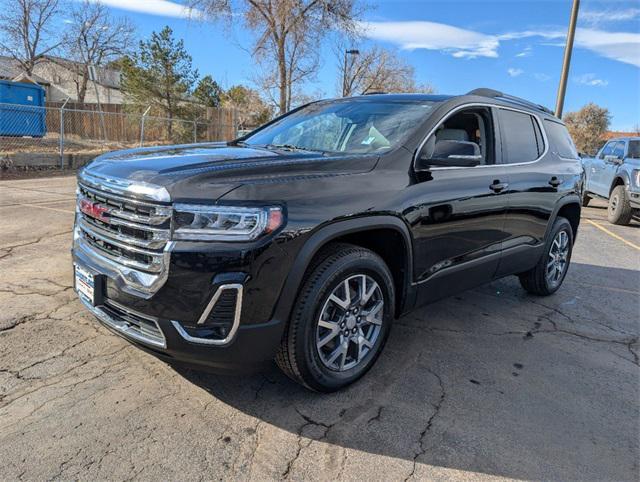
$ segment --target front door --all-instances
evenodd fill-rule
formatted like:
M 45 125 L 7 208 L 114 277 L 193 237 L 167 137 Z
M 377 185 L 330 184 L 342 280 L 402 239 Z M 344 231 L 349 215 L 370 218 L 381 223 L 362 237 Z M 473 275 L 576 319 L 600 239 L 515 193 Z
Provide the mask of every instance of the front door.
M 506 169 L 496 163 L 496 141 L 493 114 L 490 108 L 476 108 L 463 109 L 449 115 L 425 143 L 423 150 L 442 140 L 452 140 L 477 143 L 482 156 L 481 164 L 473 167 L 458 166 L 432 167 L 424 171 L 414 172 L 415 182 L 408 188 L 405 218 L 412 229 L 414 240 L 414 278 L 418 285 L 418 305 L 491 281 L 499 263 L 501 244 L 505 236 L 504 227 L 506 208 L 505 195 L 508 187 L 504 177 Z

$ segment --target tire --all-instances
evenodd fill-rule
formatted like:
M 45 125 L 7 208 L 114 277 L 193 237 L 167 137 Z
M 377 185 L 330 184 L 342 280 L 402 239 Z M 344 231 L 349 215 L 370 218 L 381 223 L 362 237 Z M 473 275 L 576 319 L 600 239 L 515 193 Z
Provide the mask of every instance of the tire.
M 529 293 L 540 296 L 547 296 L 553 294 L 559 289 L 563 282 L 569 267 L 570 263 L 573 245 L 573 230 L 568 220 L 562 217 L 558 217 L 554 223 L 545 245 L 543 254 L 535 267 L 528 271 L 519 275 L 519 279 L 522 286 Z M 564 251 L 565 247 L 565 239 L 566 241 L 566 251 Z M 553 276 L 550 275 L 553 269 Z M 561 268 L 560 272 L 557 270 Z
M 585 190 L 582 195 L 581 201 L 581 205 L 582 207 L 586 207 L 589 205 L 591 198 L 587 193 Z
M 357 246 L 346 244 L 332 244 L 316 256 L 297 296 L 289 323 L 276 356 L 277 365 L 292 379 L 310 389 L 321 392 L 333 392 L 352 383 L 364 375 L 372 366 L 381 352 L 388 337 L 393 317 L 395 302 L 393 277 L 385 262 L 374 252 Z M 365 287 L 365 296 L 360 296 L 362 283 Z M 349 296 L 345 289 L 349 286 Z M 337 352 L 337 358 L 332 360 Z
M 620 225 L 628 225 L 631 221 L 633 215 L 633 211 L 626 193 L 625 185 L 618 185 L 613 190 L 609 198 L 609 204 L 607 212 L 608 221 L 613 224 Z

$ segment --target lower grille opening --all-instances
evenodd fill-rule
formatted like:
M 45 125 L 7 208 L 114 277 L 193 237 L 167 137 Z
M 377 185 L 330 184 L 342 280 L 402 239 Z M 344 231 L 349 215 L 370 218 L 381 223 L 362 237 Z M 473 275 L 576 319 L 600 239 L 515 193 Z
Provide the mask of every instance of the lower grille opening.
M 142 317 L 126 310 L 110 301 L 105 301 L 105 304 L 99 308 L 114 322 L 110 324 L 121 331 L 125 330 L 129 335 L 133 335 L 141 341 L 147 341 L 155 345 L 164 345 L 165 341 L 164 336 L 157 323 L 153 320 Z

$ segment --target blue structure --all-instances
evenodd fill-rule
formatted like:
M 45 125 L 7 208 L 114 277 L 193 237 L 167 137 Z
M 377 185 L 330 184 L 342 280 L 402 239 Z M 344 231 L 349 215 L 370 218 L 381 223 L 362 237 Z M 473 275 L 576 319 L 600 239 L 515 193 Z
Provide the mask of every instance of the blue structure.
M 37 137 L 42 137 L 46 134 L 45 89 L 35 84 L 0 80 L 0 136 L 7 136 L 20 137 L 24 136 Z

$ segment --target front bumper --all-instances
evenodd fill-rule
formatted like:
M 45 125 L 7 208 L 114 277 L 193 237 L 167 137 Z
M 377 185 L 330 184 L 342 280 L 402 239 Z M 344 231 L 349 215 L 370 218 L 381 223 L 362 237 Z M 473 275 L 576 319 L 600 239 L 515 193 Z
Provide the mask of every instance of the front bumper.
M 81 296 L 80 301 L 105 327 L 146 351 L 169 363 L 185 365 L 190 367 L 201 368 L 220 373 L 240 373 L 260 370 L 272 362 L 281 339 L 283 327 L 283 323 L 276 321 L 255 325 L 246 325 L 240 326 L 232 342 L 224 347 L 188 342 L 177 330 L 171 320 L 153 319 L 162 334 L 162 341 L 152 341 L 147 337 L 142 336 L 123 321 L 113 316 L 105 307 L 89 305 Z M 129 313 L 140 316 L 138 312 Z
M 102 291 L 97 298 L 97 306 L 93 306 L 81 297 L 86 308 L 107 328 L 143 349 L 168 362 L 203 368 L 217 372 L 249 372 L 257 370 L 273 362 L 286 322 L 274 319 L 275 307 L 289 267 L 284 251 L 274 243 L 251 247 L 223 247 L 214 245 L 179 243 L 172 247 L 166 279 L 152 296 L 137 296 L 122 286 L 121 272 L 102 262 L 100 255 L 91 250 L 76 240 L 72 253 L 74 262 L 88 268 L 99 276 L 103 276 Z M 232 328 L 223 340 L 200 339 L 187 331 L 207 317 L 220 294 L 224 289 L 235 289 L 239 294 Z

